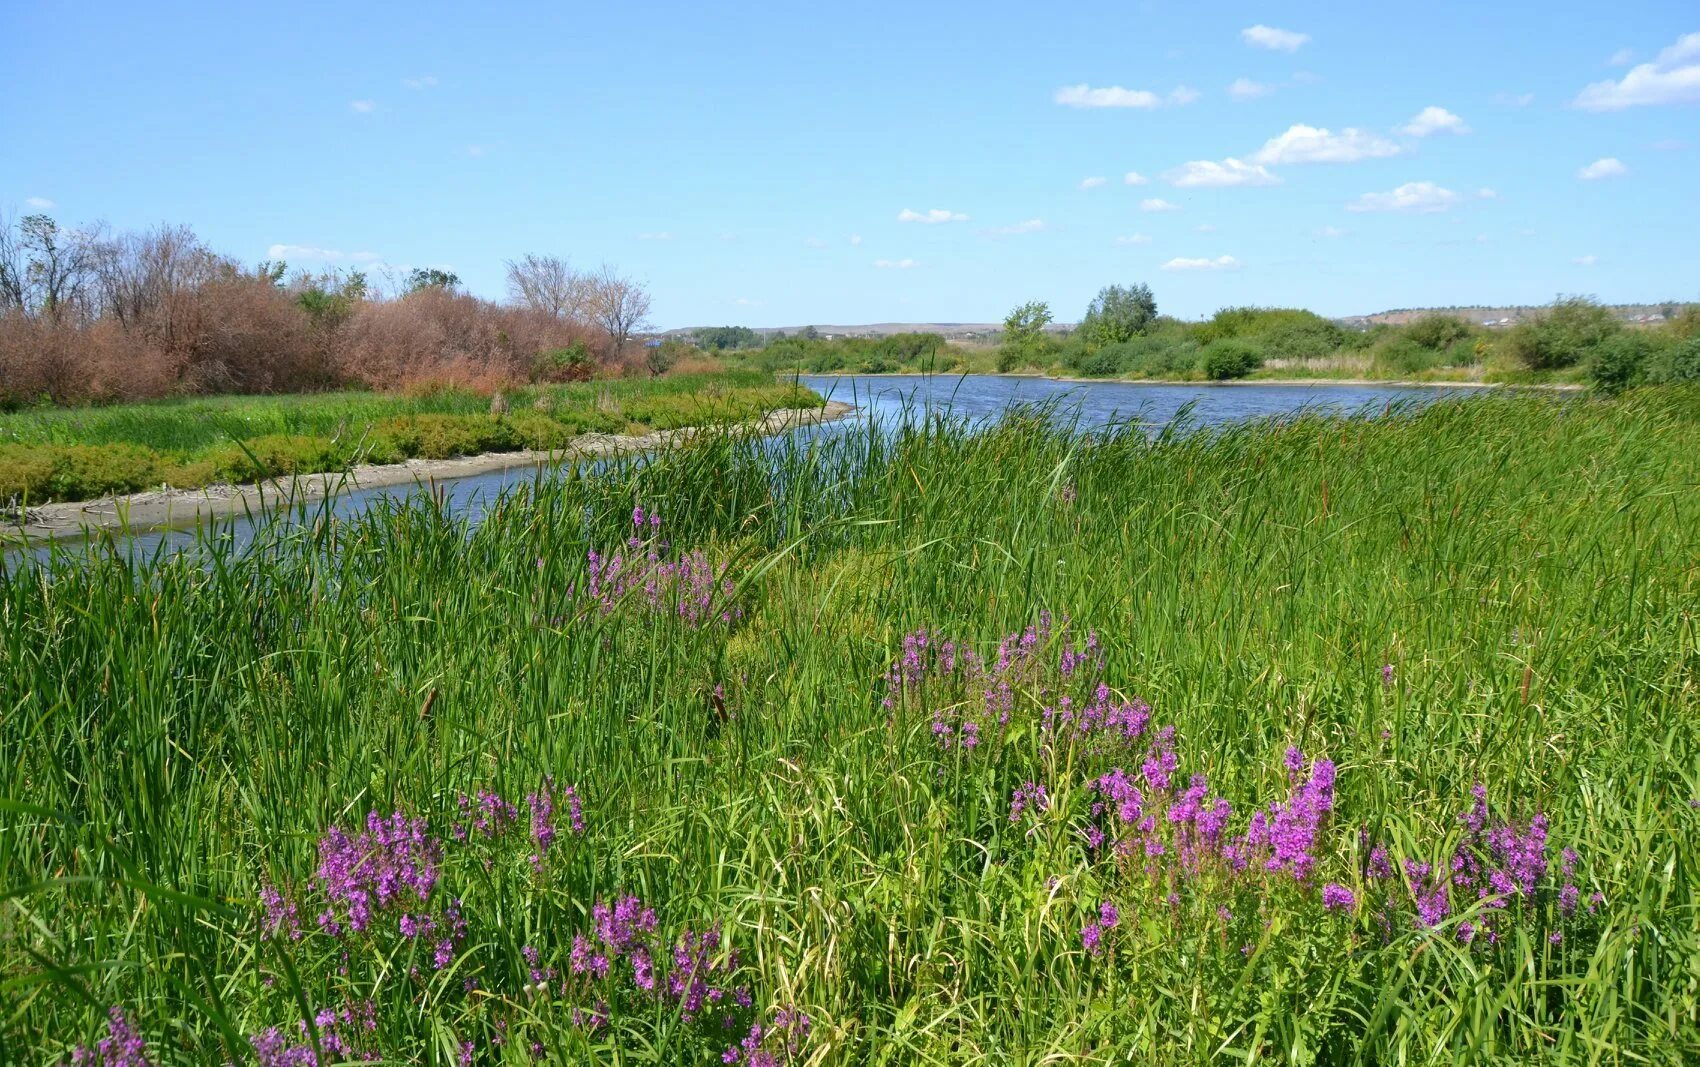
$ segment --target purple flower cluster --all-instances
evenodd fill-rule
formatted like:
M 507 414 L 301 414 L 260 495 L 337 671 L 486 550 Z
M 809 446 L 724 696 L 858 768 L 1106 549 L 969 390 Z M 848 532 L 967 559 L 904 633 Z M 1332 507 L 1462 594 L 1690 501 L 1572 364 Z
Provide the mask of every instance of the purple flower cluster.
M 145 1039 L 135 1030 L 122 1007 L 113 1006 L 108 1011 L 107 1036 L 98 1040 L 94 1047 L 78 1046 L 72 1051 L 71 1064 L 75 1067 L 151 1067 L 146 1055 Z
M 575 935 L 568 966 L 573 975 L 589 975 L 601 980 L 609 975 L 613 964 L 625 957 L 630 962 L 633 984 L 651 992 L 654 988 L 654 968 L 649 942 L 657 926 L 657 914 L 633 895 L 618 899 L 612 906 L 603 901 L 593 905 L 592 914 L 595 942 L 581 934 Z
M 538 790 L 528 793 L 525 800 L 532 853 L 527 857 L 534 868 L 541 869 L 545 856 L 556 842 L 563 827 L 557 823 L 559 805 L 565 804 L 566 824 L 564 828 L 571 836 L 582 836 L 585 829 L 581 800 L 575 788 L 567 785 L 558 789 L 550 775 Z M 493 791 L 481 790 L 472 796 L 461 795 L 457 802 L 462 818 L 451 833 L 458 842 L 477 838 L 498 839 L 506 837 L 519 823 L 519 807 Z
M 1272 872 L 1285 871 L 1301 883 L 1308 880 L 1317 861 L 1315 853 L 1317 838 L 1333 806 L 1334 764 L 1325 758 L 1311 764 L 1307 775 L 1305 755 L 1296 747 L 1289 747 L 1284 760 L 1291 789 L 1288 801 L 1271 803 L 1267 810 L 1255 813 L 1244 837 L 1230 846 L 1229 857 L 1238 870 L 1260 860 L 1265 869 Z
M 1103 664 L 1097 636 L 1088 632 L 1078 645 L 1069 638 L 1066 623 L 1055 627 L 1049 613 L 1042 613 L 1036 623 L 1001 639 L 989 660 L 964 643 L 942 639 L 934 630 L 918 629 L 902 638 L 902 653 L 886 670 L 884 706 L 891 710 L 901 705 L 929 710 L 932 733 L 942 749 L 970 753 L 1003 734 L 1017 709 L 1016 692 L 1029 691 L 1044 697 L 1081 678 L 1093 680 Z M 1092 713 L 1101 718 L 1109 713 L 1107 689 Z M 1073 698 L 1062 698 L 1071 710 Z
M 1048 809 L 1050 805 L 1049 796 L 1044 784 L 1028 780 L 1012 792 L 1009 819 L 1011 823 L 1019 822 L 1024 813 L 1031 811 L 1035 815 Z
M 1116 905 L 1109 901 L 1105 901 L 1100 904 L 1096 916 L 1083 927 L 1080 934 L 1083 948 L 1091 955 L 1096 956 L 1101 955 L 1104 949 L 1104 939 L 1106 932 L 1115 928 L 1119 923 L 1119 910 Z
M 623 548 L 606 553 L 588 552 L 588 597 L 605 615 L 633 603 L 649 613 L 676 616 L 695 628 L 717 621 L 728 623 L 742 615 L 742 609 L 734 606 L 714 610 L 715 597 L 731 598 L 735 585 L 726 575 L 726 564 L 713 562 L 700 548 L 671 559 L 664 557 L 670 543 L 659 539 L 661 517 L 638 506 L 632 511 L 633 532 Z
M 800 1054 L 807 1041 L 812 1025 L 809 1016 L 792 1008 L 782 1007 L 776 1011 L 770 1025 L 764 1027 L 759 1021 L 752 1025 L 746 1037 L 737 1045 L 727 1048 L 721 1057 L 724 1064 L 746 1067 L 780 1067 Z
M 437 881 L 441 852 L 438 842 L 428 833 L 425 819 L 411 819 L 398 810 L 387 821 L 375 812 L 369 813 L 365 829 L 352 835 L 333 825 L 318 844 L 319 864 L 316 876 L 328 906 L 318 917 L 319 927 L 335 937 L 345 932 L 365 933 L 376 913 L 426 904 Z
M 313 1027 L 318 1032 L 318 1049 L 314 1047 L 311 1031 L 304 1020 L 297 1022 L 298 1037 L 291 1040 L 280 1027 L 271 1027 L 249 1038 L 260 1067 L 320 1067 L 322 1062 L 358 1061 L 378 1058 L 372 1051 L 361 1049 L 356 1043 L 359 1033 L 370 1034 L 376 1030 L 376 1007 L 370 1000 L 338 1010 L 323 1009 L 314 1014 Z M 321 1061 L 319 1051 L 334 1059 Z
M 673 949 L 672 968 L 667 979 L 667 993 L 679 1007 L 682 1020 L 692 1023 L 706 1007 L 715 1007 L 728 998 L 740 1008 L 749 1008 L 753 1001 L 746 987 L 720 984 L 740 967 L 740 955 L 734 950 L 721 959 L 714 958 L 722 942 L 717 926 L 698 934 L 686 929 Z

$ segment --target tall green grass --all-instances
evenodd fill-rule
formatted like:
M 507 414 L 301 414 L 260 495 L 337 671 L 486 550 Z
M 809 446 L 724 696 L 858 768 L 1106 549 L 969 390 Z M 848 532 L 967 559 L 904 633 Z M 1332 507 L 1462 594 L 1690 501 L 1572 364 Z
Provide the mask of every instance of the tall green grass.
M 807 444 L 722 437 L 648 459 L 537 483 L 473 526 L 420 497 L 347 521 L 284 526 L 241 554 L 211 542 L 199 556 L 62 558 L 7 574 L 0 589 L 0 992 L 0 1060 L 47 1062 L 100 1035 L 108 1006 L 123 1005 L 159 1063 L 251 1060 L 248 1037 L 351 999 L 375 1002 L 377 1051 L 391 1062 L 454 1062 L 467 1041 L 478 1063 L 568 1062 L 717 1063 L 724 1046 L 665 1000 L 625 1000 L 604 1029 L 573 1026 L 564 996 L 527 993 L 527 946 L 560 971 L 593 903 L 631 892 L 656 909 L 664 931 L 718 924 L 760 1011 L 794 1004 L 814 1025 L 795 1062 L 824 1063 L 1680 1063 L 1700 1055 L 1700 638 L 1700 394 L 1672 391 L 1611 401 L 1485 396 L 1369 420 L 1306 417 L 1197 433 L 1080 432 L 1021 417 L 981 432 L 930 420 L 888 437 L 860 428 Z M 1203 772 L 1240 814 L 1282 793 L 1281 750 L 1294 744 L 1340 768 L 1321 870 L 1337 881 L 1360 869 L 1358 828 L 1407 857 L 1443 855 L 1477 781 L 1500 810 L 1547 815 L 1553 845 L 1577 848 L 1581 889 L 1604 900 L 1557 945 L 1511 937 L 1492 949 L 1440 931 L 1325 913 L 1299 888 L 1242 917 L 1234 935 L 1131 890 L 1079 843 L 1085 784 L 1019 730 L 985 760 L 940 751 L 921 708 L 883 706 L 883 676 L 908 632 L 927 626 L 987 652 L 1047 610 L 1100 637 L 1107 683 L 1143 697 L 1178 733 L 1184 773 Z M 586 835 L 562 842 L 541 874 L 515 856 L 475 862 L 446 840 L 443 889 L 464 899 L 470 932 L 451 973 L 402 946 L 341 959 L 324 938 L 263 939 L 261 886 L 308 887 L 323 829 L 404 808 L 448 839 L 463 791 L 521 796 L 550 774 L 585 797 Z M 725 562 L 735 620 L 695 628 L 627 601 L 606 612 L 585 608 L 586 552 L 621 544 L 635 504 L 662 514 L 666 540 Z M 1114 891 L 1125 906 L 1114 949 L 1093 957 L 1079 937 L 1100 897 Z M 1055 801 L 1031 832 L 1007 819 L 1012 788 L 1042 774 Z

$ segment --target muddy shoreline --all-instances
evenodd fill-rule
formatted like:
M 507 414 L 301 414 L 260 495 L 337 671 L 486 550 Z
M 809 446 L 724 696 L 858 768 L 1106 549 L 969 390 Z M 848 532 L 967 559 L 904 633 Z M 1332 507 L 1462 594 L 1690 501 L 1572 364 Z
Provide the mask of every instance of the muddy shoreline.
M 370 465 L 245 485 L 216 485 L 193 489 L 162 489 L 82 501 L 45 504 L 29 508 L 24 517 L 10 516 L 0 528 L 0 543 L 25 548 L 29 543 L 79 537 L 105 530 L 138 533 L 191 527 L 216 518 L 259 513 L 352 491 L 415 485 L 426 488 L 437 482 L 524 467 L 544 468 L 667 447 L 699 430 L 686 428 L 637 436 L 592 434 L 581 436 L 563 450 L 489 453 L 449 459 L 414 459 L 394 464 Z M 831 400 L 822 408 L 777 410 L 742 427 L 760 434 L 774 434 L 793 428 L 842 419 L 856 409 L 850 404 Z

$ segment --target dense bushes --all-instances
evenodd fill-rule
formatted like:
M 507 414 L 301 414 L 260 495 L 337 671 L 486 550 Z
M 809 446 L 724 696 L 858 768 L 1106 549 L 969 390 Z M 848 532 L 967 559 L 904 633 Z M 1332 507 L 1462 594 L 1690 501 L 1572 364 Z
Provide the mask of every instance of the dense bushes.
M 1244 377 L 1261 365 L 1262 357 L 1258 348 L 1248 341 L 1229 337 L 1210 342 L 1203 350 L 1200 366 L 1205 377 L 1214 381 L 1235 379 Z
M 453 274 L 421 269 L 385 294 L 361 272 L 291 273 L 281 261 L 249 267 L 210 251 L 185 227 L 163 227 L 148 234 L 111 236 L 99 228 L 69 231 L 38 214 L 15 224 L 0 218 L 0 411 L 42 403 L 106 403 L 175 395 L 244 394 L 319 391 L 350 386 L 389 389 L 448 385 L 496 388 L 532 381 L 575 381 L 603 372 L 628 373 L 638 368 L 625 344 L 647 308 L 647 293 L 610 272 L 576 278 L 573 302 L 548 304 L 539 291 L 503 305 L 458 292 Z M 617 297 L 619 316 L 603 314 Z

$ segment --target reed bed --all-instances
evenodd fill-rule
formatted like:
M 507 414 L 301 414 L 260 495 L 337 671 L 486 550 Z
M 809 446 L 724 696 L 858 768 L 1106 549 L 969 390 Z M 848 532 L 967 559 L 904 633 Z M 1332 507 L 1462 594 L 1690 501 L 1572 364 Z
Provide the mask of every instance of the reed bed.
M 211 535 L 197 553 L 137 559 L 112 549 L 13 566 L 0 579 L 0 1058 L 9 1062 L 512 1063 L 1681 1063 L 1700 1057 L 1700 639 L 1700 394 L 1669 389 L 1610 400 L 1488 395 L 1370 418 L 1300 417 L 1219 429 L 1084 429 L 1037 411 L 978 428 L 924 417 L 889 435 L 863 427 L 769 443 L 727 433 L 660 455 L 538 481 L 473 525 L 420 497 L 344 521 L 283 522 L 240 553 Z

